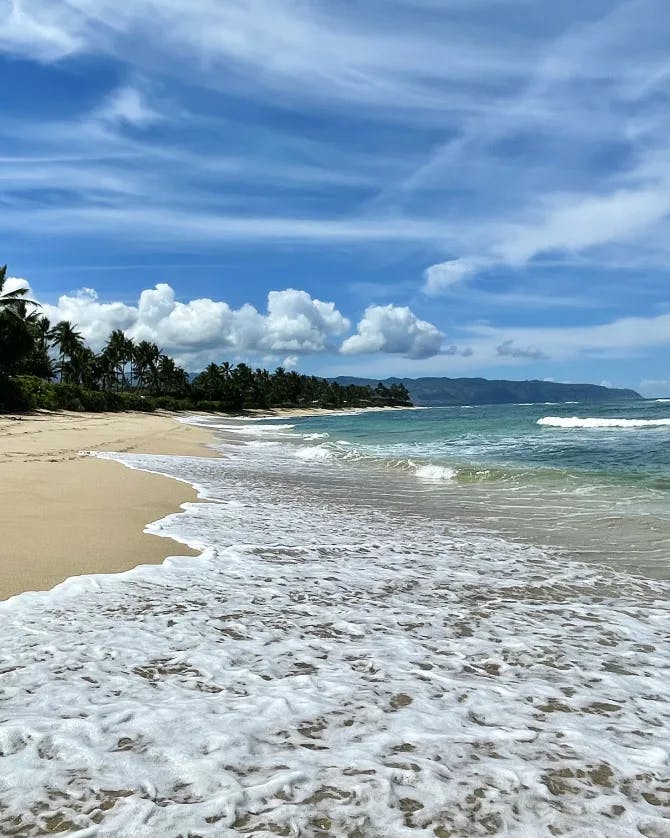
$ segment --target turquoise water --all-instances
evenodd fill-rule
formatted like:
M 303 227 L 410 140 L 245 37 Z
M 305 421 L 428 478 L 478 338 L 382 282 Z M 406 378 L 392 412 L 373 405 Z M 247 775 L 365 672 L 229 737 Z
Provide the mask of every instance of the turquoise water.
M 592 480 L 619 481 L 670 491 L 670 402 L 643 401 L 614 404 L 510 405 L 436 408 L 397 412 L 375 412 L 352 416 L 322 416 L 296 421 L 301 432 L 325 432 L 353 443 L 370 454 L 382 457 L 404 457 L 457 468 L 461 477 L 472 476 L 487 468 L 493 477 L 522 472 L 530 478 L 533 473 L 552 472 L 556 477 L 587 476 Z M 537 424 L 552 417 L 613 422 L 667 422 L 667 424 L 641 425 L 565 427 Z
M 582 558 L 590 556 L 627 565 L 656 576 L 670 574 L 670 402 L 661 400 L 604 404 L 579 403 L 454 407 L 311 417 L 287 421 L 287 444 L 293 434 L 304 458 L 367 468 L 379 478 L 384 470 L 412 474 L 417 485 L 417 503 L 442 509 L 460 521 L 477 522 L 495 531 L 539 544 L 563 548 Z

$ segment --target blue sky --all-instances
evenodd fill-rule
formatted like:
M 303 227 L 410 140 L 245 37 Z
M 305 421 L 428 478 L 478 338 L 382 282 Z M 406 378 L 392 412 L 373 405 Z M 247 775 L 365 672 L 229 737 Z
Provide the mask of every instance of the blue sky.
M 670 18 L 665 0 L 567 0 L 559 5 L 536 0 L 236 0 L 0 0 L 0 102 L 1 257 L 14 277 L 25 280 L 53 318 L 68 317 L 98 346 L 112 327 L 156 341 L 193 370 L 211 358 L 290 366 L 323 374 L 475 375 L 608 382 L 655 395 L 670 394 Z

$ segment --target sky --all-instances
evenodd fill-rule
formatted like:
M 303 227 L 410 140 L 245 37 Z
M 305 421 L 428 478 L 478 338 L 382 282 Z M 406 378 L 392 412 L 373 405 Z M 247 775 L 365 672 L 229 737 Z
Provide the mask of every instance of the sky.
M 194 372 L 213 359 L 286 367 L 323 375 L 402 376 L 446 375 L 589 382 L 634 387 L 647 396 L 670 395 L 670 17 L 665 0 L 329 0 L 0 0 L 0 262 L 7 262 L 12 282 L 24 281 L 52 319 L 71 319 L 97 349 L 114 327 L 155 342 Z

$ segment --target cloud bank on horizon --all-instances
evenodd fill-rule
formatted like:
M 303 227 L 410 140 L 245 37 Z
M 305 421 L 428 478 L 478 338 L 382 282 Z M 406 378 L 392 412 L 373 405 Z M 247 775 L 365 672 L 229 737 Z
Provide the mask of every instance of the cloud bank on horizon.
M 307 371 L 372 375 L 477 374 L 603 380 L 662 394 L 668 390 L 670 219 L 670 23 L 663 0 L 598 0 L 547 5 L 539 0 L 371 0 L 354 6 L 317 0 L 128 0 L 121 6 L 108 0 L 8 0 L 0 6 L 0 59 L 7 91 L 1 126 L 2 261 L 27 278 L 52 315 L 73 318 L 94 343 L 110 325 L 159 342 L 193 365 L 214 351 L 259 359 L 288 357 Z
M 248 303 L 235 310 L 226 302 L 204 298 L 191 300 L 185 303 L 176 300 L 174 291 L 168 284 L 160 283 L 153 288 L 142 290 L 136 304 L 101 301 L 95 289 L 83 288 L 74 293 L 61 296 L 55 305 L 42 303 L 43 311 L 53 322 L 66 320 L 76 324 L 87 341 L 99 352 L 112 331 L 120 329 L 137 341 L 151 341 L 177 357 L 178 362 L 193 371 L 199 370 L 215 358 L 232 354 L 237 359 L 252 358 L 293 367 L 296 355 L 340 352 L 351 355 L 380 352 L 414 358 L 432 357 L 440 352 L 442 335 L 433 325 L 418 319 L 408 307 L 370 306 L 357 326 L 357 333 L 343 340 L 342 336 L 350 330 L 351 323 L 332 303 L 314 299 L 304 291 L 292 289 L 268 292 L 265 314 Z M 8 289 L 28 283 L 12 277 L 7 284 Z

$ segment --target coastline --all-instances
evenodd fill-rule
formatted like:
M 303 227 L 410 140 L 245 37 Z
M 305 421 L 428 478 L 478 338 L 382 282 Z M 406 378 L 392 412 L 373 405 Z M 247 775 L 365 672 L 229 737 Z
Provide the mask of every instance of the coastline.
M 196 490 L 186 484 L 153 474 L 129 469 L 115 461 L 83 456 L 81 451 L 104 451 L 208 457 L 218 454 L 206 447 L 212 436 L 204 428 L 178 422 L 171 413 L 62 413 L 27 414 L 18 418 L 0 417 L 0 507 L 2 511 L 0 554 L 0 601 L 27 591 L 46 590 L 71 577 L 85 574 L 123 572 L 141 564 L 159 564 L 171 555 L 198 555 L 184 545 L 143 531 L 149 523 L 178 511 L 182 504 L 197 500 Z
M 188 416 L 200 414 L 50 412 L 40 411 L 30 414 L 0 416 L 0 500 L 2 515 L 0 554 L 0 601 L 25 592 L 49 590 L 70 577 L 102 573 L 121 573 L 143 564 L 159 564 L 172 554 L 192 556 L 199 554 L 185 545 L 145 532 L 146 526 L 179 510 L 183 504 L 197 501 L 197 492 L 189 485 L 152 473 L 128 469 L 116 460 L 87 457 L 84 452 L 111 452 L 210 457 L 219 456 L 215 449 L 206 448 L 213 436 L 205 427 L 184 421 Z M 320 408 L 275 408 L 249 411 L 242 415 L 210 414 L 232 420 L 286 419 L 334 414 L 339 411 Z M 348 410 L 351 415 L 366 412 L 408 410 L 402 407 L 371 407 Z

